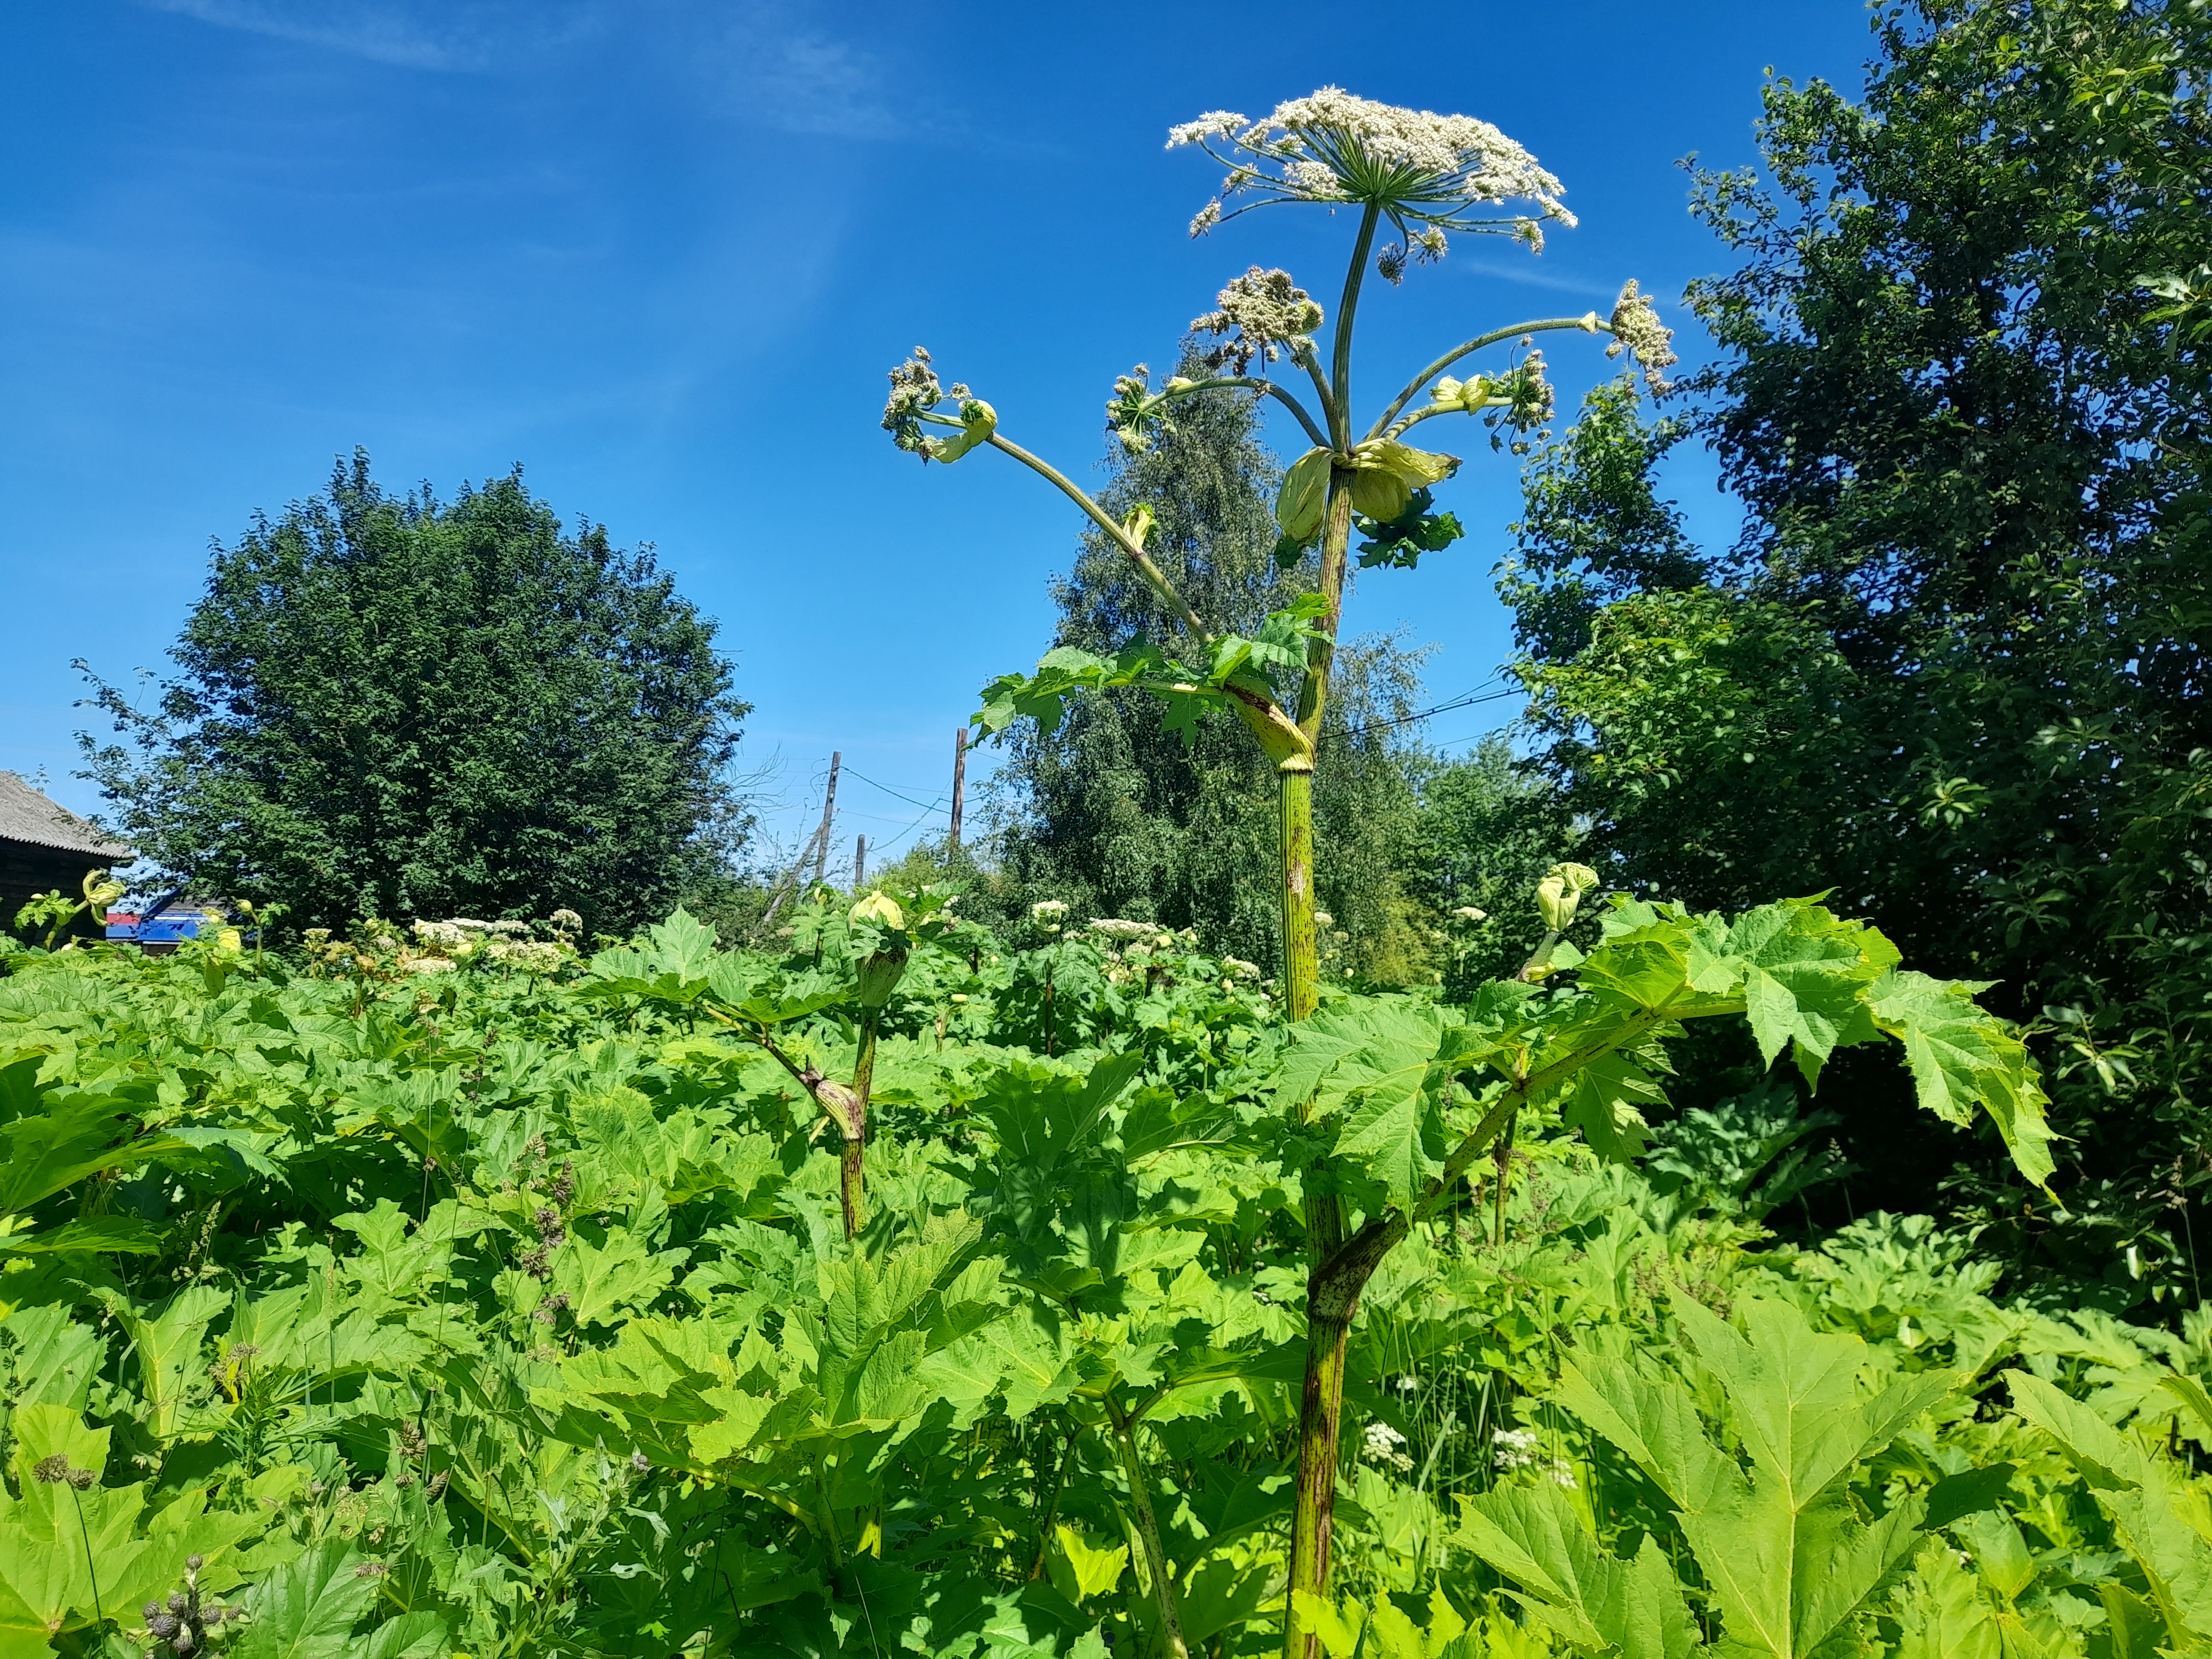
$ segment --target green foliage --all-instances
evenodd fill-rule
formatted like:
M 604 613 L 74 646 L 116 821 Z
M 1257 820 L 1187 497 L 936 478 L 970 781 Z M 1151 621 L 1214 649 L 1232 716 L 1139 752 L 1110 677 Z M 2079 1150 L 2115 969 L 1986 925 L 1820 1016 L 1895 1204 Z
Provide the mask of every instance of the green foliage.
M 1349 1345 L 1340 1599 L 1309 1609 L 1330 1654 L 1662 1653 L 1765 1628 L 1796 1653 L 1825 1633 L 1900 1650 L 1932 1624 L 2092 1617 L 2169 1647 L 2206 1486 L 2168 1446 L 2202 1433 L 2212 1347 L 1993 1300 L 1998 1270 L 1925 1224 L 1875 1218 L 1845 1237 L 1765 1249 L 1756 1218 L 1804 1174 L 1784 1087 L 1662 1132 L 1649 1179 L 1633 1164 L 1688 1022 L 1739 1022 L 1775 1060 L 1822 1076 L 1851 1043 L 1895 1045 L 1939 1114 L 1996 1113 L 2034 1173 L 2037 1094 L 2015 1039 L 1961 991 L 1905 973 L 1879 933 L 1800 901 L 1725 920 L 1659 904 L 1614 905 L 1541 982 L 1492 981 L 1464 1006 L 1338 994 L 1291 1035 L 1257 980 L 1163 929 L 1067 927 L 1017 950 L 927 891 L 801 907 L 778 953 L 732 952 L 683 912 L 586 961 L 477 950 L 319 948 L 307 967 L 199 944 L 155 960 L 103 948 L 22 954 L 0 984 L 0 1121 L 16 1208 L 0 1278 L 0 1642 L 10 1656 L 163 1644 L 161 1618 L 235 1659 L 366 1650 L 385 1659 L 672 1650 L 1010 1654 L 1088 1659 L 1154 1643 L 1170 1611 L 1194 1651 L 1258 1654 L 1276 1640 L 1304 1351 L 1306 1202 L 1324 1189 L 1403 1241 L 1366 1285 Z M 803 1072 L 846 1076 L 871 1008 L 878 1019 L 866 1225 L 849 1245 L 838 1223 L 840 1163 Z M 1967 1595 L 1919 1547 L 1939 1533 L 2017 1575 Z M 1473 1158 L 1504 1103 L 1522 1118 L 1510 1159 Z
M 1355 517 L 1355 526 L 1364 538 L 1357 553 L 1360 568 L 1380 567 L 1416 568 L 1422 554 L 1439 552 L 1465 534 L 1455 514 L 1433 512 L 1432 491 L 1425 486 L 1412 491 L 1403 512 L 1386 520 L 1363 516 Z
M 381 492 L 360 454 L 335 471 L 328 491 L 216 552 L 206 588 L 173 652 L 179 670 L 152 709 L 138 709 L 121 689 L 97 681 L 96 702 L 126 741 L 84 744 L 90 768 L 128 836 L 167 873 L 229 898 L 284 899 L 296 923 L 333 927 L 360 915 L 512 916 L 575 908 L 593 928 L 618 933 L 649 919 L 718 871 L 743 823 L 723 780 L 744 712 L 704 622 L 645 553 L 621 553 L 595 526 L 568 533 L 514 476 L 445 502 Z
M 1735 267 L 1692 293 L 1723 354 L 1677 411 L 1647 420 L 1626 383 L 1600 390 L 1530 472 L 1518 554 L 1507 574 L 1547 770 L 1613 881 L 1726 909 L 1778 890 L 1832 889 L 1932 971 L 1992 981 L 1998 1006 L 2035 1024 L 2064 1132 L 2066 1213 L 2027 1210 L 1996 1167 L 1948 1170 L 1914 1135 L 1901 1097 L 1845 1129 L 1846 1146 L 1893 1206 L 1946 1201 L 2007 1228 L 2012 1258 L 2177 1310 L 2195 1296 L 2186 1216 L 2206 1171 L 2200 1081 L 2206 966 L 2204 639 L 2205 372 L 2191 272 L 2200 264 L 2209 15 L 2200 5 L 1926 2 L 1885 9 L 1863 100 L 1823 83 L 1771 82 L 1762 125 L 1765 173 L 1700 174 L 1696 204 Z M 1696 549 L 1651 477 L 1671 446 L 1691 433 L 1711 442 L 1749 516 L 1734 549 Z

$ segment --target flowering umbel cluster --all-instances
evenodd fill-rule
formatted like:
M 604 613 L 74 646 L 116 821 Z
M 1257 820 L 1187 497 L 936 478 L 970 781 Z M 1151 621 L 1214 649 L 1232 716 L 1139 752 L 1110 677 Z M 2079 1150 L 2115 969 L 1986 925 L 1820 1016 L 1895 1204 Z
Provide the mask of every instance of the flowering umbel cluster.
M 1107 428 L 1116 436 L 1125 452 L 1134 456 L 1152 449 L 1157 434 L 1175 429 L 1166 413 L 1172 390 L 1189 383 L 1178 378 L 1170 380 L 1168 391 L 1156 391 L 1152 387 L 1149 366 L 1139 362 L 1128 373 L 1116 377 L 1112 395 L 1106 405 Z
M 880 425 L 891 433 L 897 447 L 916 453 L 926 453 L 927 434 L 923 432 L 921 416 L 933 412 L 949 397 L 963 400 L 970 395 L 968 386 L 957 383 L 948 391 L 939 381 L 927 349 L 917 345 L 911 358 L 890 372 L 890 389 Z
M 1649 297 L 1640 293 L 1637 282 L 1631 278 L 1621 291 L 1609 320 L 1614 340 L 1607 349 L 1609 357 L 1628 349 L 1654 392 L 1668 390 L 1664 371 L 1680 360 L 1671 345 L 1672 331 L 1660 321 Z
M 1210 370 L 1229 368 L 1243 374 L 1255 358 L 1272 363 L 1287 349 L 1294 360 L 1312 350 L 1312 337 L 1324 322 L 1323 308 L 1304 289 L 1297 287 L 1286 270 L 1265 270 L 1256 264 L 1219 290 L 1216 310 L 1192 320 L 1193 332 L 1231 337 L 1203 353 L 1202 361 Z
M 1327 86 L 1308 96 L 1286 101 L 1259 122 L 1231 112 L 1213 112 L 1171 129 L 1168 147 L 1196 144 L 1228 169 L 1219 192 L 1191 222 L 1194 236 L 1255 207 L 1285 202 L 1366 204 L 1379 209 L 1398 232 L 1398 242 L 1378 254 L 1377 268 L 1394 283 L 1409 262 L 1441 258 L 1451 232 L 1511 234 L 1540 248 L 1542 222 L 1575 222 L 1561 201 L 1562 185 L 1527 150 L 1489 124 L 1470 117 L 1412 110 L 1360 98 Z M 1493 216 L 1486 210 L 1516 200 L 1532 204 L 1532 211 Z
M 925 463 L 931 460 L 950 463 L 992 436 L 998 418 L 989 404 L 974 398 L 967 385 L 957 382 L 948 388 L 940 385 L 927 349 L 918 345 L 909 360 L 889 372 L 891 386 L 881 424 L 900 448 L 919 454 Z M 962 428 L 956 436 L 933 437 L 922 431 L 925 421 Z M 957 406 L 957 421 L 939 414 L 939 405 L 949 399 Z

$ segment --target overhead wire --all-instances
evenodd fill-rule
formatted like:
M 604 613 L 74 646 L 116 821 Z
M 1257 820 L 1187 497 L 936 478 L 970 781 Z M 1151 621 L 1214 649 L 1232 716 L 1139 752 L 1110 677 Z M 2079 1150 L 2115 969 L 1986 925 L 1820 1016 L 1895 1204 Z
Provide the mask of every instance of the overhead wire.
M 884 793 L 929 811 L 947 810 L 942 805 L 945 797 L 940 793 L 934 801 L 926 802 L 891 787 L 884 785 L 860 772 L 848 763 L 842 769 L 845 773 Z
M 1437 714 L 1477 705 L 1526 695 L 1522 688 L 1513 687 L 1498 691 L 1479 695 L 1472 692 L 1414 713 L 1389 720 L 1370 721 L 1327 735 L 1348 738 L 1426 720 Z

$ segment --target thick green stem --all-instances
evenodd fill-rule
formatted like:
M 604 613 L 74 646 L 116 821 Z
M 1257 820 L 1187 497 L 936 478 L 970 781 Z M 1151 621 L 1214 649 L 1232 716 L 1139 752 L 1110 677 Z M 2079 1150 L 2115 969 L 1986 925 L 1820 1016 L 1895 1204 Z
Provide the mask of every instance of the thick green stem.
M 1170 1573 L 1147 1482 L 1134 1438 L 1134 1426 L 1109 1393 L 1104 1401 L 1129 1490 L 1161 1625 L 1164 1645 L 1170 1659 L 1188 1659 L 1188 1649 L 1182 1636 L 1176 1590 Z
M 1380 1253 L 1348 1282 L 1328 1273 L 1344 1246 L 1345 1218 L 1341 1200 L 1331 1194 L 1313 1194 L 1304 1206 L 1314 1277 L 1310 1285 L 1306 1370 L 1299 1429 L 1299 1464 L 1292 1521 L 1291 1563 L 1284 1624 L 1285 1659 L 1317 1659 L 1317 1646 L 1298 1610 L 1297 1592 L 1326 1595 L 1343 1395 L 1345 1345 L 1357 1297 Z M 1298 769 L 1279 766 L 1286 1010 L 1293 1022 L 1310 1018 L 1318 1005 L 1318 958 L 1314 870 L 1311 763 Z M 1328 607 L 1310 640 L 1296 711 L 1297 722 L 1310 746 L 1317 743 L 1333 666 L 1352 526 L 1353 468 L 1333 466 L 1322 536 L 1320 590 Z M 1364 215 L 1334 327 L 1330 421 L 1334 446 L 1340 457 L 1350 456 L 1350 386 L 1352 331 L 1359 291 L 1379 215 L 1371 205 Z M 1295 1107 L 1303 1117 L 1309 1103 Z
M 1179 399 L 1212 389 L 1239 388 L 1273 397 L 1291 411 L 1316 447 L 1329 447 L 1331 440 L 1325 428 L 1316 421 L 1297 398 L 1282 386 L 1262 376 L 1233 375 L 1215 375 L 1172 390 L 1170 395 Z
M 848 1241 L 855 1237 L 865 1221 L 865 1151 L 868 1109 L 877 1047 L 879 1011 L 872 1009 L 865 1012 L 856 1059 L 853 1093 L 858 1108 L 840 1124 L 842 1133 L 840 1174 L 840 1195 L 845 1235 Z
M 1334 324 L 1330 380 L 1334 406 L 1330 412 L 1332 434 L 1338 452 L 1348 454 L 1351 449 L 1350 429 L 1352 345 L 1356 311 L 1368 261 L 1380 216 L 1380 207 L 1371 203 L 1364 210 Z
M 1337 1322 L 1309 1318 L 1306 1364 L 1301 1406 L 1298 1472 L 1292 1526 L 1291 1559 L 1284 1625 L 1284 1659 L 1315 1659 L 1319 1647 L 1297 1599 L 1301 1591 L 1324 1597 L 1327 1589 L 1344 1382 L 1344 1368 L 1350 1317 Z
M 1610 325 L 1600 321 L 1593 312 L 1583 317 L 1535 319 L 1486 333 L 1458 345 L 1430 363 L 1404 387 L 1373 424 L 1367 435 L 1370 439 L 1383 436 L 1407 403 L 1420 393 L 1446 369 L 1474 351 L 1524 334 L 1571 329 L 1591 332 L 1612 332 Z
M 1279 770 L 1279 830 L 1283 942 L 1286 1013 L 1291 1021 L 1303 1021 L 1316 1011 L 1318 998 L 1318 944 L 1313 881 L 1315 855 L 1312 793 L 1314 776 L 1310 762 Z
M 1504 1218 L 1514 1131 L 1518 1121 L 1516 1113 L 1507 1118 L 1503 1134 L 1498 1139 L 1493 1154 L 1494 1173 L 1492 1239 L 1493 1248 L 1502 1246 L 1504 1234 Z
M 1348 1336 L 1361 1292 L 1377 1267 L 1408 1230 L 1402 1215 L 1371 1223 L 1318 1263 L 1309 1279 L 1307 1352 L 1301 1407 L 1299 1458 L 1284 1630 L 1284 1659 L 1318 1659 L 1318 1644 L 1298 1604 L 1299 1592 L 1327 1597 Z
M 855 1237 L 865 1222 L 864 1139 L 849 1135 L 842 1141 L 841 1152 L 840 1180 L 841 1206 L 845 1236 L 848 1242 Z
M 1042 1508 L 1034 1557 L 1026 1579 L 1034 1583 L 1043 1577 L 1050 1540 L 1078 1441 L 1083 1431 L 1080 1423 L 1072 1425 L 1057 1462 L 1050 1498 Z

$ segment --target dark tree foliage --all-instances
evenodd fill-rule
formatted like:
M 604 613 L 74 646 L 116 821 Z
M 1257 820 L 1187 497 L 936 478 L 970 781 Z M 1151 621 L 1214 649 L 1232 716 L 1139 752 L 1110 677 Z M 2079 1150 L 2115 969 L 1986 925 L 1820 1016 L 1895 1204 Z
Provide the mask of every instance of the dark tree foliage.
M 1620 392 L 1602 393 L 1532 474 L 1521 560 L 1509 578 L 1553 772 L 1624 878 L 1706 905 L 1832 888 L 1931 972 L 1994 980 L 2007 1012 L 2037 1023 L 2070 1146 L 2063 1216 L 2000 1189 L 1994 1158 L 1954 1177 L 1953 1200 L 2006 1226 L 2021 1256 L 2106 1272 L 2118 1297 L 2195 1286 L 2186 1210 L 2212 1176 L 2202 1054 L 2212 1012 L 2212 726 L 2204 699 L 2212 595 L 2203 343 L 2212 225 L 2212 10 L 2182 0 L 1927 0 L 1884 11 L 1863 100 L 1821 83 L 1770 85 L 1761 132 L 1767 175 L 1700 174 L 1697 205 L 1739 263 L 1691 295 L 1723 353 L 1685 401 L 1750 513 L 1734 550 L 1696 556 L 1650 489 L 1650 465 L 1685 427 L 1648 424 Z M 1948 1158 L 1891 1140 L 1878 1079 L 1863 1079 L 1858 1155 L 1886 1202 L 1923 1206 Z
M 1486 981 L 1514 975 L 1540 944 L 1545 928 L 1530 895 L 1549 865 L 1576 854 L 1575 837 L 1559 792 L 1516 763 L 1505 735 L 1494 733 L 1462 757 L 1421 757 L 1413 767 L 1418 803 L 1411 832 L 1404 840 L 1401 878 L 1434 942 L 1444 998 L 1456 1001 L 1471 994 Z
M 337 926 L 355 917 L 539 916 L 567 906 L 595 930 L 621 931 L 664 915 L 679 896 L 720 872 L 744 821 L 724 782 L 746 705 L 732 696 L 730 668 L 714 649 L 715 626 L 681 599 L 649 552 L 618 550 L 596 525 L 568 532 L 515 474 L 441 504 L 428 493 L 386 495 L 361 453 L 336 470 L 328 490 L 216 550 L 206 588 L 172 653 L 179 671 L 149 712 L 98 680 L 94 704 L 112 716 L 124 744 L 80 740 L 120 829 L 169 875 L 216 896 L 281 902 L 292 924 Z
M 1119 915 L 1198 929 L 1208 945 L 1279 969 L 1279 899 L 1272 884 L 1277 831 L 1273 774 L 1244 729 L 1228 715 L 1207 714 L 1191 748 L 1162 727 L 1158 703 L 1137 692 L 1117 692 L 1076 702 L 1056 732 L 1018 732 L 996 785 L 1010 812 L 1001 853 L 1019 896 L 1061 898 L 1090 915 Z M 1366 639 L 1343 648 L 1322 738 L 1316 793 L 1320 898 L 1341 934 L 1334 966 L 1397 981 L 1426 971 L 1420 939 L 1409 927 L 1396 866 L 1413 805 L 1402 720 L 1419 693 L 1418 659 L 1387 641 Z M 1100 499 L 1115 514 L 1146 502 L 1158 516 L 1149 549 L 1211 626 L 1249 632 L 1315 581 L 1310 568 L 1278 570 L 1272 504 L 1280 471 L 1259 439 L 1255 409 L 1243 396 L 1219 394 L 1185 403 L 1149 452 L 1109 456 L 1114 476 Z M 1140 637 L 1171 641 L 1176 629 L 1120 552 L 1094 531 L 1054 594 L 1061 617 L 1053 643 L 1109 653 Z

